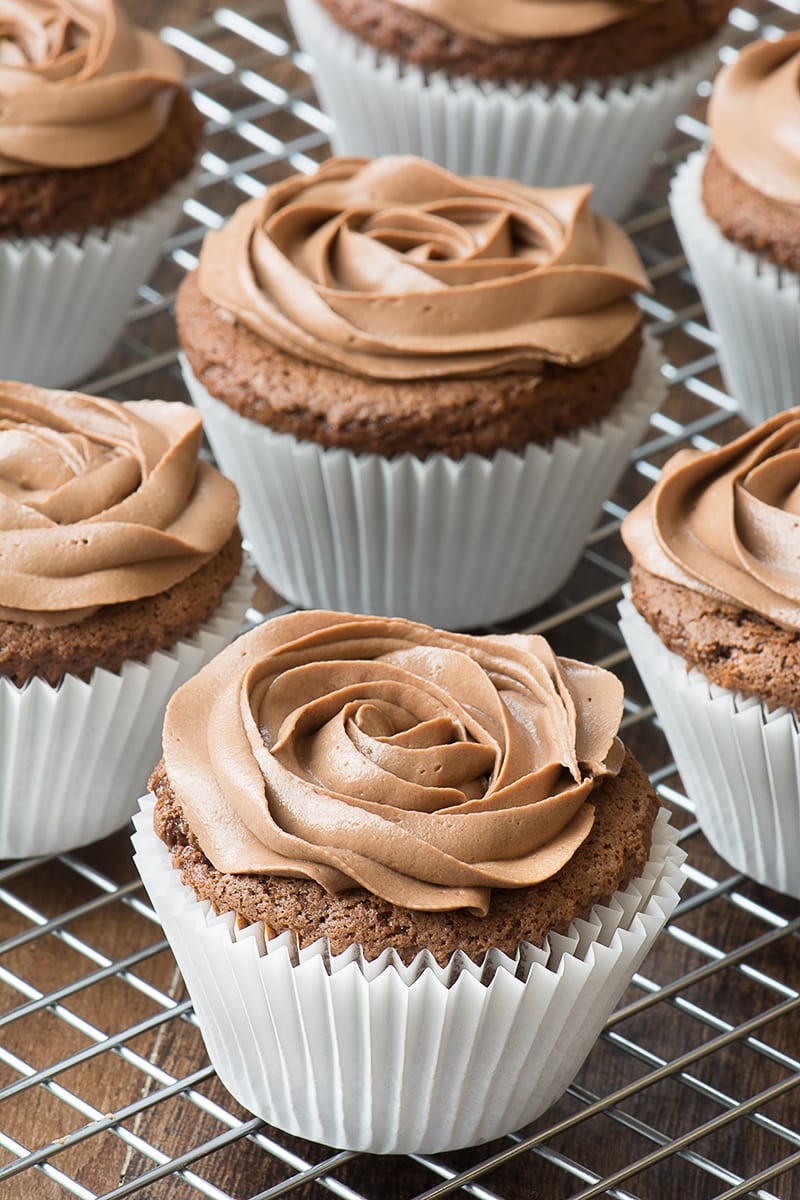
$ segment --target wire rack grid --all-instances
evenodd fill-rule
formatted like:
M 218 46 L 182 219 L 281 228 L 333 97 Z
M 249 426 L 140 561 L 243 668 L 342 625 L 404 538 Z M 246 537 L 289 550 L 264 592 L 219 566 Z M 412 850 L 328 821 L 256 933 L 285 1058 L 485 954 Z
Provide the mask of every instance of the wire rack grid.
M 663 200 L 671 169 L 705 134 L 697 116 L 680 119 L 675 144 L 658 162 L 649 189 L 628 226 L 649 269 L 655 292 L 642 303 L 668 354 L 669 399 L 590 538 L 579 567 L 559 596 L 519 626 L 547 633 L 558 650 L 615 668 L 626 684 L 625 736 L 673 812 L 688 856 L 688 882 L 681 905 L 568 1093 L 535 1126 L 490 1145 L 449 1155 L 380 1159 L 313 1146 L 269 1128 L 236 1105 L 209 1067 L 189 1000 L 133 870 L 126 833 L 58 859 L 4 864 L 0 871 L 0 1197 L 16 1200 L 118 1200 L 131 1196 L 156 1200 L 254 1200 L 332 1195 L 342 1200 L 428 1200 L 461 1192 L 477 1200 L 658 1199 L 800 1198 L 800 905 L 731 872 L 703 838 L 615 624 L 615 605 L 627 573 L 618 533 L 620 518 L 647 491 L 664 460 L 679 444 L 709 447 L 740 432 L 734 406 L 721 385 L 715 348 Z M 200 240 L 241 202 L 291 170 L 311 172 L 328 152 L 329 121 L 315 104 L 305 56 L 295 48 L 279 3 L 222 8 L 189 32 L 168 28 L 163 34 L 188 60 L 194 98 L 209 123 L 199 188 L 150 285 L 143 288 L 116 354 L 86 390 L 128 398 L 146 395 L 182 398 L 170 304 L 183 273 L 194 266 Z M 734 9 L 723 59 L 746 40 L 800 27 L 797 3 L 770 5 Z

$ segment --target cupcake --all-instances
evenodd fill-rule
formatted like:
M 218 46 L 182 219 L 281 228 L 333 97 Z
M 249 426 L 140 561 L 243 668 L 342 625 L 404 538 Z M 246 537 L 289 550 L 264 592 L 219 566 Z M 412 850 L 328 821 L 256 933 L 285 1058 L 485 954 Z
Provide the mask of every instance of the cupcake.
M 727 0 L 570 0 L 511 0 L 497 4 L 471 0 L 288 0 L 289 13 L 301 45 L 314 58 L 313 76 L 321 101 L 334 121 L 333 144 L 337 153 L 375 155 L 390 152 L 417 153 L 459 173 L 511 176 L 536 187 L 594 183 L 597 209 L 612 218 L 622 217 L 644 186 L 654 153 L 669 141 L 676 117 L 691 104 L 699 81 L 717 66 L 717 35 L 729 7 Z
M 137 821 L 136 861 L 189 988 L 213 1065 L 234 1097 L 269 1123 L 313 1141 L 382 1153 L 439 1151 L 489 1140 L 531 1121 L 567 1087 L 677 899 L 682 855 L 645 774 L 616 737 L 624 699 L 618 679 L 599 668 L 557 657 L 540 636 L 460 636 L 402 620 L 310 611 L 275 619 L 245 635 L 177 693 L 167 709 L 163 757 Z
M 710 147 L 692 155 L 676 174 L 669 199 L 673 217 L 712 327 L 719 338 L 719 355 L 725 382 L 747 422 L 752 426 L 797 403 L 800 393 L 800 154 L 795 132 L 798 118 L 797 78 L 800 71 L 800 33 L 793 33 L 776 42 L 760 41 L 745 48 L 736 61 L 719 73 L 709 107 Z
M 193 184 L 193 169 L 202 132 L 202 121 L 181 83 L 183 75 L 179 55 L 153 34 L 134 27 L 115 0 L 78 4 L 60 0 L 18 0 L 3 13 L 0 29 L 0 377 L 20 379 L 45 386 L 67 386 L 84 377 L 106 357 L 118 337 L 136 290 L 152 271 L 165 238 L 174 230 Z
M 681 451 L 670 460 L 653 490 L 623 523 L 622 533 L 633 559 L 630 599 L 621 604 L 621 629 L 663 727 L 688 794 L 710 843 L 730 864 L 766 885 L 800 898 L 800 736 L 797 713 L 800 706 L 800 523 L 797 499 L 800 482 L 800 408 L 783 412 L 722 449 L 707 452 Z
M 169 695 L 238 633 L 253 592 L 236 525 L 238 499 L 234 486 L 198 457 L 202 436 L 201 419 L 189 406 L 153 400 L 124 403 L 3 382 L 0 386 L 0 858 L 59 852 L 98 838 L 125 824 L 159 753 L 161 723 Z
M 294 175 L 240 208 L 224 228 L 206 235 L 197 269 L 181 285 L 175 309 L 186 381 L 221 466 L 241 490 L 243 527 L 262 575 L 294 604 L 402 616 L 461 629 L 504 619 L 529 609 L 556 591 L 578 561 L 583 541 L 664 394 L 656 347 L 644 334 L 634 292 L 649 285 L 633 246 L 617 227 L 589 210 L 589 188 L 534 190 L 509 181 L 460 178 L 418 158 L 332 159 L 313 176 Z

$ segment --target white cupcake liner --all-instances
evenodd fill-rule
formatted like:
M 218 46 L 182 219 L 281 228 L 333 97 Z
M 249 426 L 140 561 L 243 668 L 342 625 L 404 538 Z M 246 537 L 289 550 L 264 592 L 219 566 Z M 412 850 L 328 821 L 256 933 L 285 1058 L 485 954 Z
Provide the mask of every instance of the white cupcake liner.
M 207 663 L 240 632 L 254 591 L 252 566 L 247 562 L 226 590 L 217 612 L 192 635 L 142 661 L 127 661 L 117 673 L 97 668 L 87 682 L 69 674 L 55 687 L 35 677 L 19 689 L 8 678 L 0 678 L 0 859 L 58 853 L 101 838 L 124 825 L 135 811 L 136 802 L 161 754 L 161 731 L 166 704 L 173 692 Z
M 556 591 L 575 567 L 585 538 L 665 393 L 657 344 L 647 337 L 630 389 L 610 417 L 546 448 L 530 444 L 522 455 L 501 450 L 491 459 L 470 453 L 458 462 L 438 453 L 423 461 L 408 453 L 389 460 L 372 453 L 360 455 L 345 449 L 329 449 L 276 432 L 240 415 L 208 393 L 182 358 L 183 375 L 222 470 L 236 482 L 241 498 L 241 522 L 261 575 L 285 598 L 301 606 L 406 617 L 438 626 L 469 628 L 509 618 L 536 606 Z
M 727 240 L 706 213 L 702 199 L 702 177 L 707 155 L 704 149 L 690 156 L 673 178 L 670 197 L 672 215 L 710 323 L 719 340 L 720 362 L 727 388 L 739 406 L 743 417 L 754 426 L 800 401 L 800 276 L 781 268 Z
M 226 1088 L 250 1111 L 291 1134 L 332 1146 L 377 1153 L 432 1153 L 485 1142 L 533 1121 L 568 1087 L 678 899 L 684 857 L 664 809 L 657 817 L 649 861 L 641 877 L 571 926 L 567 936 L 552 935 L 543 949 L 523 943 L 514 959 L 492 950 L 480 968 L 459 952 L 444 969 L 425 951 L 407 968 L 391 950 L 368 963 L 357 945 L 334 957 L 324 939 L 300 952 L 288 933 L 266 943 L 261 924 L 238 930 L 234 914 L 217 915 L 186 886 L 152 827 L 153 799 L 145 796 L 135 822 L 135 861 L 192 997 L 209 1056 Z
M 762 701 L 715 685 L 666 647 L 627 598 L 619 604 L 621 630 L 663 728 L 688 796 L 695 806 L 698 820 L 711 845 L 731 865 L 764 885 L 800 899 L 800 731 L 796 714 L 784 707 L 770 711 Z
M 193 171 L 135 217 L 116 222 L 106 229 L 91 229 L 84 234 L 0 240 L 0 377 L 51 387 L 68 387 L 87 377 L 110 353 L 122 330 L 137 289 L 151 274 L 163 245 L 179 221 L 184 201 L 193 193 L 197 176 Z
M 426 73 L 372 49 L 337 25 L 315 0 L 288 0 L 289 15 L 302 48 L 314 59 L 313 79 L 322 104 L 333 120 L 332 144 L 337 154 L 374 156 L 390 153 L 410 153 L 425 157 L 459 174 L 509 177 L 534 186 L 555 186 L 592 182 L 595 186 L 593 207 L 611 218 L 620 219 L 640 193 L 651 169 L 653 155 L 668 142 L 678 115 L 686 110 L 695 98 L 698 83 L 712 73 L 718 64 L 718 39 L 655 70 L 584 87 L 502 86 Z

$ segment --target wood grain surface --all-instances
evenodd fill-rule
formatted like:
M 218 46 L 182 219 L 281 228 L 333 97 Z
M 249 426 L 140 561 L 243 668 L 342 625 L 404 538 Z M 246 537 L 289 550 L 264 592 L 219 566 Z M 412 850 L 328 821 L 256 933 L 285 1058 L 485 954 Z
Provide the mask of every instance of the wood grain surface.
M 328 1180 L 299 1183 L 288 1194 L 305 1198 L 333 1191 L 343 1200 L 408 1200 L 432 1187 L 446 1173 L 484 1160 L 510 1142 L 438 1157 L 435 1171 L 423 1161 L 340 1155 L 269 1130 L 237 1106 L 210 1070 L 198 1029 L 187 1012 L 165 1021 L 165 1005 L 182 1005 L 186 998 L 174 961 L 143 905 L 126 832 L 69 858 L 17 873 L 0 869 L 0 1167 L 16 1159 L 11 1141 L 32 1150 L 51 1146 L 49 1174 L 33 1167 L 0 1184 L 1 1200 L 62 1200 L 69 1195 L 132 1194 L 145 1200 L 187 1200 L 205 1193 L 249 1200 L 330 1159 Z M 767 1097 L 752 1115 L 734 1105 L 798 1077 L 800 1011 L 792 999 L 800 992 L 799 905 L 733 874 L 685 814 L 678 812 L 693 873 L 674 932 L 662 938 L 624 1002 L 637 1002 L 657 985 L 690 976 L 676 994 L 626 1015 L 598 1045 L 578 1078 L 578 1094 L 564 1097 L 533 1130 L 580 1113 L 586 1101 L 634 1083 L 659 1066 L 785 1004 L 787 1012 L 669 1077 L 637 1090 L 617 1108 L 617 1120 L 602 1112 L 548 1140 L 545 1154 L 531 1151 L 496 1166 L 479 1180 L 482 1200 L 566 1200 L 599 1177 L 646 1159 L 620 1188 L 644 1200 L 713 1200 L 730 1184 L 702 1167 L 708 1159 L 734 1177 L 749 1176 L 780 1161 L 800 1146 L 800 1101 L 797 1088 Z M 592 661 L 617 652 L 612 598 L 582 617 L 550 629 L 557 651 Z M 130 11 L 142 24 L 187 26 L 217 7 L 199 0 L 131 0 Z M 655 771 L 670 759 L 662 734 L 650 722 L 633 722 L 625 737 L 648 770 Z M 607 570 L 587 561 L 563 593 L 573 600 L 610 587 Z M 700 357 L 699 344 L 679 328 L 665 332 L 668 354 L 679 367 Z M 678 421 L 707 410 L 697 396 L 676 385 L 665 412 Z M 800 1200 L 800 1169 L 796 1166 L 765 1182 L 765 1195 Z M 170 314 L 162 312 L 138 336 L 157 351 L 174 345 Z M 662 300 L 678 309 L 697 303 L 685 276 L 677 273 L 663 285 Z M 206 1181 L 202 1190 L 171 1169 L 171 1160 L 204 1144 L 205 1154 L 184 1167 Z M 648 481 L 631 471 L 616 498 L 629 505 L 647 490 Z M 594 548 L 624 569 L 626 557 L 613 531 Z M 753 944 L 744 957 L 698 978 L 692 975 L 748 942 Z M 181 270 L 165 263 L 155 281 L 163 294 L 174 292 Z M 159 394 L 180 395 L 178 376 L 161 373 L 151 379 Z M 631 666 L 618 667 L 631 698 L 647 702 Z M 193 1092 L 158 1100 L 161 1089 L 194 1076 Z M 233 206 L 227 183 L 208 193 L 224 212 Z M 696 1139 L 691 1132 L 728 1111 L 733 1119 Z M 246 1122 L 247 1135 L 228 1142 L 231 1120 Z M 71 1194 L 52 1172 L 62 1171 L 85 1191 Z M 138 379 L 119 394 L 146 394 L 151 381 Z M 134 1187 L 163 1160 L 170 1173 Z M 730 437 L 740 428 L 733 417 L 715 435 Z M 664 254 L 678 253 L 673 233 L 665 231 Z M 536 620 L 559 617 L 554 603 L 536 613 Z M 665 795 L 681 782 L 669 775 L 659 779 Z M 284 114 L 278 136 L 291 137 L 291 117 Z M 670 1154 L 658 1163 L 646 1158 L 664 1144 Z M 117 1035 L 117 1043 L 93 1053 L 96 1042 Z M 263 169 L 265 181 L 286 169 L 280 164 Z M 667 167 L 652 185 L 666 194 Z M 32 1086 L 22 1086 L 27 1075 L 44 1071 Z M 720 381 L 710 370 L 702 376 L 710 385 Z M 51 919 L 52 931 L 38 932 Z

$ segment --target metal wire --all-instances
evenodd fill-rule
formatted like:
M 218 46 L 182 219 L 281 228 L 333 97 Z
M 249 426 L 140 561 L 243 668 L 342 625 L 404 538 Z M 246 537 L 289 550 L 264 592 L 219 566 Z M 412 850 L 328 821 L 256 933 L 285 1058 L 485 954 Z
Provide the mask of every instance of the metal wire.
M 649 1197 L 800 1198 L 800 907 L 730 871 L 705 843 L 617 630 L 614 611 L 626 574 L 617 534 L 628 505 L 642 494 L 676 445 L 707 448 L 732 435 L 734 406 L 719 381 L 715 346 L 663 202 L 670 170 L 704 135 L 702 121 L 690 114 L 678 122 L 679 141 L 665 154 L 629 227 L 655 288 L 642 302 L 649 321 L 667 347 L 670 399 L 633 458 L 628 477 L 588 540 L 581 565 L 562 593 L 525 626 L 622 673 L 628 689 L 624 725 L 662 798 L 672 808 L 689 856 L 689 886 L 674 917 L 569 1093 L 531 1130 L 462 1156 L 413 1156 L 386 1164 L 298 1143 L 242 1112 L 215 1081 L 167 949 L 130 865 L 122 836 L 110 845 L 113 868 L 91 851 L 0 867 L 0 1194 L 12 1197 L 76 1196 L 87 1200 L 202 1196 L 218 1200 L 264 1200 L 321 1189 L 343 1200 L 374 1200 L 375 1192 L 432 1200 L 461 1191 L 478 1200 L 512 1200 L 524 1196 L 645 1200 Z M 330 121 L 315 104 L 305 56 L 296 47 L 278 5 L 264 1 L 242 9 L 223 7 L 190 32 L 169 28 L 163 36 L 188 58 L 194 97 L 209 125 L 197 196 L 186 204 L 183 228 L 166 244 L 162 265 L 140 295 L 116 355 L 85 390 L 127 398 L 148 394 L 181 396 L 170 307 L 182 273 L 193 267 L 204 232 L 221 224 L 237 204 L 291 170 L 311 173 L 327 152 Z M 754 2 L 731 13 L 731 46 L 800 26 L 800 4 Z M 24 1145 L 18 1105 L 53 1104 L 70 1131 Z M 96 1106 L 111 1061 L 128 1071 L 128 1100 L 107 1113 Z M 130 1024 L 112 1029 L 87 1000 L 111 985 Z M 100 1143 L 117 1148 L 120 1166 L 99 1183 L 84 1170 Z M 63 1030 L 65 1051 L 49 1063 L 38 1062 L 40 1021 Z M 179 1033 L 195 1048 L 189 1070 L 171 1069 L 161 1051 Z M 36 951 L 68 959 L 60 982 L 37 984 Z M 122 929 L 136 933 L 123 955 L 105 950 Z M 59 1127 L 37 1117 L 33 1129 Z M 54 913 L 53 895 L 67 897 Z

